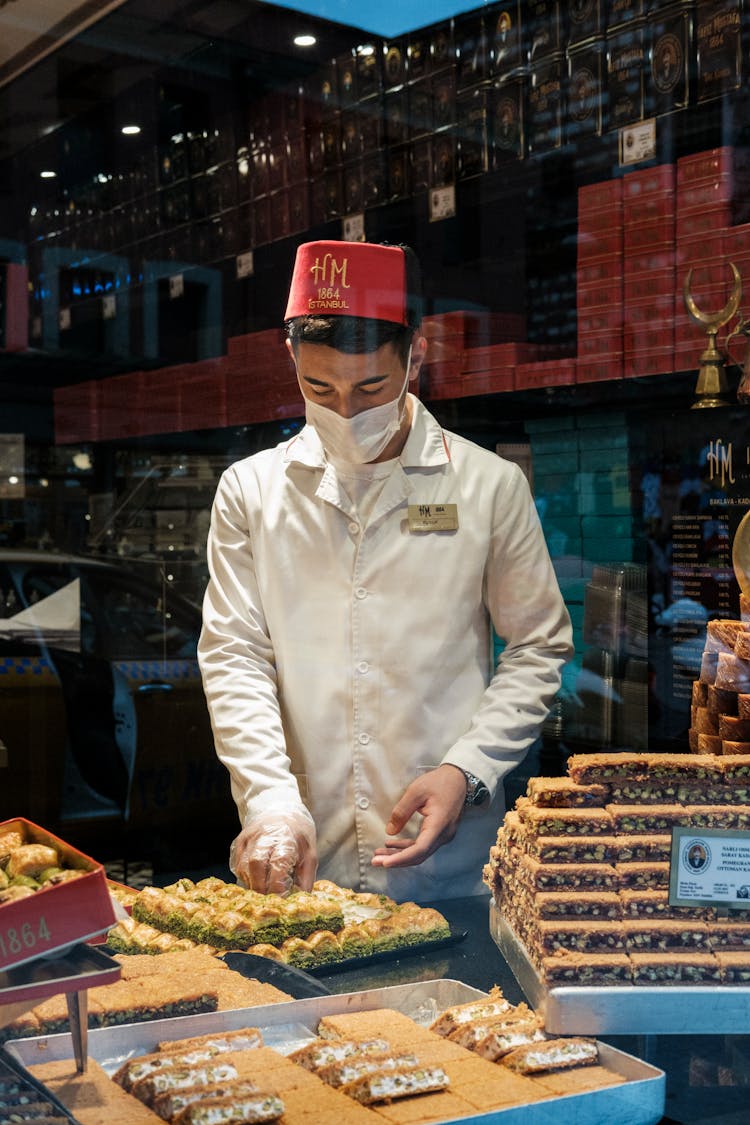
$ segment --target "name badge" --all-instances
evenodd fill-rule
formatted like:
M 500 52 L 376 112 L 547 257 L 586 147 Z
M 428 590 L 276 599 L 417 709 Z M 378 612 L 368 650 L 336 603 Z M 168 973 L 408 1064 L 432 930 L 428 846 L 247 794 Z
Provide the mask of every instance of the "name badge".
M 410 532 L 452 531 L 459 529 L 457 504 L 420 504 L 408 506 L 408 523 Z

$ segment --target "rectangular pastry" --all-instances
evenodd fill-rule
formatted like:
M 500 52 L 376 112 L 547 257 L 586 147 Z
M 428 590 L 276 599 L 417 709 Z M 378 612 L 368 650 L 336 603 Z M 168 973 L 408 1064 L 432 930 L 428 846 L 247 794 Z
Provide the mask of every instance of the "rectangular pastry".
M 539 892 L 529 897 L 529 906 L 537 918 L 543 920 L 575 920 L 581 918 L 605 920 L 615 920 L 621 918 L 621 901 L 616 891 L 553 891 L 551 892 Z
M 715 618 L 707 622 L 705 649 L 712 652 L 730 652 L 734 651 L 738 636 L 747 628 L 744 623 L 736 619 Z
M 578 785 L 598 784 L 610 784 L 615 780 L 635 780 L 646 776 L 648 772 L 648 755 L 622 752 L 578 754 L 569 755 L 567 765 L 569 774 Z
M 700 685 L 705 690 L 705 697 L 703 703 L 698 705 L 708 706 L 707 707 L 718 714 L 724 714 L 737 715 L 738 711 L 738 695 L 736 692 L 719 688 L 714 685 Z
M 725 784 L 745 786 L 750 784 L 750 758 L 742 754 L 724 755 L 717 760 L 717 766 Z
M 615 862 L 669 862 L 671 855 L 672 838 L 671 834 L 641 835 L 635 833 L 616 837 Z
M 619 862 L 615 865 L 620 881 L 621 889 L 658 889 L 669 888 L 670 865 L 668 862 L 653 862 L 649 863 L 637 862 Z
M 737 698 L 738 706 L 738 712 L 739 717 L 750 719 L 750 693 L 739 693 Z
M 724 949 L 745 949 L 750 950 L 750 924 L 746 922 L 720 920 L 709 922 L 709 935 L 711 947 L 714 951 Z
M 442 1036 L 447 1037 L 460 1026 L 478 1019 L 485 1020 L 505 1015 L 514 1007 L 503 995 L 499 988 L 495 987 L 490 992 L 487 997 L 459 1005 L 454 1005 L 447 1008 L 436 1018 L 430 1026 L 430 1030 Z
M 151 1108 L 158 1095 L 166 1092 L 226 1082 L 239 1077 L 238 1072 L 235 1066 L 227 1062 L 215 1062 L 202 1065 L 167 1067 L 155 1068 L 146 1076 L 132 1083 L 128 1091 Z
M 546 1037 L 543 1031 L 535 1021 L 527 1022 L 520 1021 L 514 1024 L 486 1029 L 486 1034 L 478 1038 L 473 1048 L 476 1054 L 490 1061 L 495 1062 L 506 1056 L 510 1051 L 518 1047 L 538 1042 L 544 1041 Z
M 287 1055 L 290 1060 L 310 1071 L 317 1071 L 332 1064 L 349 1058 L 371 1054 L 381 1055 L 390 1052 L 390 1043 L 382 1038 L 365 1039 L 360 1041 L 352 1040 L 317 1038 Z
M 616 853 L 617 842 L 613 836 L 534 836 L 530 834 L 520 841 L 521 848 L 529 855 L 543 863 L 557 864 L 564 863 L 582 864 L 610 862 Z
M 530 834 L 556 837 L 569 834 L 590 836 L 611 834 L 612 826 L 608 812 L 603 808 L 561 808 L 549 809 L 528 805 L 519 810 L 519 816 L 524 827 Z
M 674 919 L 705 920 L 706 910 L 702 907 L 670 907 L 668 890 L 628 889 L 621 889 L 620 894 L 624 918 L 631 919 Z
M 183 1090 L 174 1090 L 166 1091 L 154 1097 L 152 1107 L 159 1117 L 165 1120 L 171 1120 L 194 1102 L 202 1099 L 231 1097 L 238 1095 L 242 1096 L 259 1093 L 257 1085 L 249 1080 L 238 1079 L 227 1083 L 219 1083 L 207 1086 L 197 1086 L 189 1087 Z
M 608 801 L 608 786 L 599 784 L 579 785 L 571 777 L 531 777 L 527 784 L 527 794 L 533 805 L 546 808 L 569 807 L 585 808 L 592 807 L 601 807 Z
M 727 756 L 736 755 L 746 756 L 750 758 L 750 741 L 741 741 L 722 740 L 721 749 L 722 754 Z M 750 799 L 750 794 L 746 788 L 741 799 L 746 802 Z
M 194 1101 L 173 1119 L 176 1125 L 217 1125 L 221 1123 L 241 1122 L 245 1125 L 261 1125 L 261 1123 L 275 1121 L 284 1114 L 285 1108 L 283 1101 L 275 1094 L 262 1092 L 252 1094 L 235 1094 L 229 1097 Z
M 598 1062 L 598 1047 L 595 1040 L 581 1037 L 570 1037 L 547 1040 L 544 1044 L 531 1044 L 513 1050 L 502 1059 L 502 1064 L 515 1072 L 527 1075 L 541 1073 L 551 1070 L 594 1064 Z
M 344 1086 L 368 1074 L 372 1074 L 378 1071 L 419 1066 L 419 1058 L 413 1054 L 374 1054 L 372 1055 L 352 1056 L 318 1069 L 316 1073 L 321 1080 L 334 1087 Z
M 541 1026 L 540 1021 L 524 1002 L 515 1006 L 511 1006 L 508 1011 L 500 1015 L 481 1017 L 463 1022 L 446 1036 L 450 1041 L 469 1050 L 474 1050 L 478 1041 L 492 1030 L 533 1026 L 537 1028 Z
M 739 984 L 746 985 L 750 984 L 750 951 L 744 951 L 733 949 L 718 949 L 713 953 L 720 967 L 721 975 L 722 984 Z
M 609 890 L 616 890 L 620 882 L 613 864 L 597 863 L 584 864 L 566 863 L 548 864 L 542 863 L 532 856 L 521 854 L 516 865 L 515 871 L 517 879 L 531 889 L 540 891 L 581 889 L 586 890 L 598 889 Z
M 630 834 L 665 833 L 677 826 L 696 828 L 744 828 L 750 825 L 750 806 L 693 805 L 691 806 L 664 805 L 613 805 L 607 806 L 617 834 Z
M 557 950 L 589 952 L 625 951 L 625 935 L 622 922 L 616 921 L 548 922 L 542 921 L 533 926 L 534 943 L 541 956 L 552 954 Z
M 715 760 L 711 755 L 706 755 L 658 753 L 648 755 L 648 774 L 649 778 L 657 781 L 663 778 L 670 779 L 677 778 L 686 783 L 697 781 L 718 781 L 720 778 Z
M 711 953 L 696 952 L 688 950 L 681 950 L 677 952 L 634 952 L 630 954 L 633 970 L 633 983 L 637 985 L 664 984 L 713 984 L 720 983 L 721 973 L 719 962 Z
M 583 953 L 558 951 L 555 955 L 543 957 L 540 968 L 542 978 L 548 987 L 572 985 L 585 986 L 595 986 L 631 983 L 631 963 L 627 953 Z
M 682 948 L 710 951 L 708 923 L 698 920 L 664 919 L 657 922 L 631 919 L 626 919 L 623 923 L 629 953 L 648 951 L 665 951 Z
M 158 1044 L 158 1052 L 183 1053 L 195 1050 L 206 1049 L 214 1053 L 220 1053 L 225 1051 L 254 1049 L 263 1045 L 263 1038 L 259 1029 L 250 1027 L 234 1030 L 221 1031 L 177 1040 L 166 1040 Z
M 382 1070 L 359 1078 L 341 1088 L 345 1094 L 364 1105 L 368 1105 L 423 1093 L 440 1091 L 449 1088 L 449 1078 L 442 1067 L 418 1065 L 414 1067 L 404 1067 L 392 1070 Z

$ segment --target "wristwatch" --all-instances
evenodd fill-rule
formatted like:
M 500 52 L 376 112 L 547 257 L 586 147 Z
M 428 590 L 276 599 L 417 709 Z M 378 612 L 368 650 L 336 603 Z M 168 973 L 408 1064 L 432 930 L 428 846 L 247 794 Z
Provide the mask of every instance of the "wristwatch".
M 489 796 L 489 790 L 482 780 L 475 775 L 466 770 L 462 769 L 466 782 L 466 793 L 464 803 L 465 808 L 481 805 Z

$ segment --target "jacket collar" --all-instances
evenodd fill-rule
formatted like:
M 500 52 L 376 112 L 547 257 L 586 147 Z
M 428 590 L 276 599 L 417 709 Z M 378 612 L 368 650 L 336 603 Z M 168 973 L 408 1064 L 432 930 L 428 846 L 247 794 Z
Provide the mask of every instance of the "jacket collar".
M 442 465 L 450 462 L 450 454 L 443 430 L 436 420 L 415 396 L 410 395 L 414 415 L 411 429 L 400 457 L 402 467 L 406 469 L 413 467 Z M 307 467 L 325 470 L 328 464 L 319 437 L 312 426 L 307 425 L 287 443 L 284 453 L 285 464 L 302 464 Z

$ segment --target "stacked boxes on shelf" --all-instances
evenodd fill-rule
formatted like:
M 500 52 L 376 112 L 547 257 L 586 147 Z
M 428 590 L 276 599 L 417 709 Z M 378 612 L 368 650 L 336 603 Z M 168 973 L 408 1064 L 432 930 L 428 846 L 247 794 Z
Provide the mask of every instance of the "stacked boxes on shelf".
M 424 395 L 428 399 L 449 398 L 513 390 L 516 362 L 533 358 L 545 349 L 521 342 L 525 334 L 525 319 L 522 314 L 492 312 L 484 310 L 453 310 L 423 318 L 422 330 L 428 344 L 423 376 Z
M 577 296 L 578 328 L 577 382 L 584 382 L 622 377 L 623 368 L 623 303 L 622 299 L 623 239 L 622 179 L 601 182 L 580 188 L 578 195 Z
M 677 165 L 676 190 L 676 259 L 677 281 L 674 308 L 675 342 L 675 369 L 682 370 L 697 368 L 706 345 L 705 329 L 693 321 L 684 306 L 683 287 L 688 273 L 692 270 L 690 290 L 699 309 L 704 312 L 717 312 L 723 307 L 732 289 L 732 274 L 725 257 L 726 250 L 732 243 L 731 230 L 733 223 L 742 222 L 748 217 L 746 213 L 750 173 L 746 151 L 727 146 L 678 159 Z
M 623 180 L 624 253 L 623 270 L 624 328 L 623 373 L 626 377 L 665 373 L 674 369 L 675 234 L 675 165 L 665 164 L 626 174 Z
M 227 366 L 227 401 L 226 406 L 227 424 L 231 425 L 300 416 L 304 414 L 302 394 L 298 384 L 294 365 L 284 344 L 284 332 L 280 329 L 271 329 L 231 338 L 228 346 L 230 362 Z

